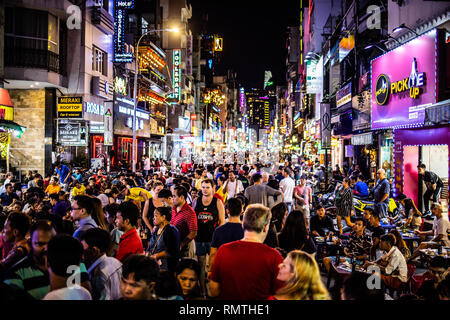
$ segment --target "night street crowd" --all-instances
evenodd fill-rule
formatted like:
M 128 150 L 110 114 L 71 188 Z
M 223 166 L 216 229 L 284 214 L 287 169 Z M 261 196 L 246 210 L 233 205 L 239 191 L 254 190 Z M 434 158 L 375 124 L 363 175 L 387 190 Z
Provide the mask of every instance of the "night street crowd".
M 103 170 L 92 172 L 70 168 L 69 164 L 57 163 L 53 174 L 44 177 L 37 172 L 29 172 L 21 182 L 11 173 L 6 173 L 0 188 L 0 300 L 212 300 L 418 300 L 442 300 L 450 298 L 450 251 L 448 211 L 447 204 L 440 203 L 437 188 L 443 183 L 420 165 L 430 188 L 425 204 L 425 212 L 420 212 L 413 200 L 402 194 L 392 197 L 392 183 L 387 179 L 385 169 L 378 169 L 376 181 L 369 182 L 356 164 L 345 168 L 327 168 L 304 157 L 298 165 L 287 161 L 280 166 L 273 167 L 260 164 L 195 164 L 186 162 L 174 167 L 166 162 L 146 157 L 139 172 L 124 171 L 107 173 Z M 371 199 L 372 203 L 359 210 L 355 206 L 355 199 Z

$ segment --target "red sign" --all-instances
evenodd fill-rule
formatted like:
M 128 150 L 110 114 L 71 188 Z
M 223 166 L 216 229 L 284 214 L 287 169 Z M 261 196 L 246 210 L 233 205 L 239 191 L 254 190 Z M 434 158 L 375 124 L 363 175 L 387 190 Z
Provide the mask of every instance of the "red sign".
M 197 115 L 195 114 L 191 114 L 191 120 L 193 121 L 197 120 Z

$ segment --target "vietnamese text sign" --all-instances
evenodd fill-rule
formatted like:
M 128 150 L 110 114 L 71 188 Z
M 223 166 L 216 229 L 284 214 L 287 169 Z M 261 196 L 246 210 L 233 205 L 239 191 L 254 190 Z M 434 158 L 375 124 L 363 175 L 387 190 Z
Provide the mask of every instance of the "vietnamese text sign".
M 82 97 L 58 97 L 57 100 L 57 117 L 60 118 L 83 118 L 83 106 Z
M 339 109 L 339 107 L 346 104 L 351 101 L 352 95 L 352 89 L 351 82 L 346 85 L 340 90 L 336 93 L 336 105 Z
M 436 52 L 437 30 L 435 29 L 371 61 L 372 70 L 371 81 L 371 99 L 372 129 L 390 128 L 418 124 L 423 124 L 425 115 L 425 106 L 436 102 L 435 90 L 436 78 Z

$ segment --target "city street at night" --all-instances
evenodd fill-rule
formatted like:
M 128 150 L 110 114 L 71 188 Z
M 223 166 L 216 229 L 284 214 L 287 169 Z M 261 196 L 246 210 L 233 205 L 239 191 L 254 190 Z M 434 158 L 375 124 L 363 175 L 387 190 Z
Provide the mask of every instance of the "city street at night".
M 93 311 L 103 317 L 123 317 L 110 312 L 152 312 L 169 319 L 244 318 L 273 319 L 306 310 L 306 305 L 286 305 L 278 300 L 329 300 L 338 308 L 310 307 L 315 316 L 356 316 L 338 300 L 375 301 L 433 301 L 450 299 L 450 224 L 449 220 L 450 128 L 450 1 L 426 0 L 289 0 L 282 1 L 226 0 L 0 0 L 0 301 L 17 303 L 17 317 L 30 304 L 29 311 L 52 313 L 50 305 L 30 303 L 39 300 L 116 300 L 118 305 L 99 304 Z M 147 305 L 131 305 L 129 300 L 150 300 Z M 374 302 L 358 315 L 365 316 Z

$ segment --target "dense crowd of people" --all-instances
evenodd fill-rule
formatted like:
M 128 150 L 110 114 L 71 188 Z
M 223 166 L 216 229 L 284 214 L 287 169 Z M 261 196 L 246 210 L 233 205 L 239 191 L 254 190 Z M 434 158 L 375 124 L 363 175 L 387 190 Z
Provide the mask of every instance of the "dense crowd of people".
M 396 215 L 389 215 L 390 184 L 383 169 L 378 170 L 373 190 L 374 206 L 365 207 L 360 217 L 355 212 L 353 197 L 368 198 L 370 189 L 359 169 L 354 166 L 343 171 L 338 167 L 328 173 L 324 167 L 305 159 L 299 166 L 288 162 L 276 168 L 260 165 L 218 164 L 204 165 L 185 163 L 176 169 L 163 162 L 146 158 L 139 173 L 122 172 L 105 174 L 103 170 L 94 173 L 72 170 L 66 164 L 58 163 L 53 174 L 44 177 L 36 172 L 29 172 L 24 183 L 17 182 L 11 173 L 7 173 L 0 191 L 0 259 L 0 299 L 89 300 L 200 300 L 204 299 L 235 300 L 251 300 L 408 299 L 448 299 L 450 287 L 448 259 L 438 254 L 426 263 L 426 272 L 418 275 L 410 271 L 421 261 L 420 250 L 450 248 L 448 236 L 449 223 L 435 192 L 427 196 L 436 198 L 431 205 L 434 226 L 428 231 L 422 230 L 422 215 L 412 200 L 401 194 L 397 199 L 400 207 Z M 326 176 L 329 181 L 337 182 L 334 194 L 335 216 L 315 196 Z M 387 231 L 381 224 L 386 218 L 390 224 L 415 229 L 421 243 L 410 251 L 397 228 Z M 349 264 L 352 269 L 340 286 L 337 280 L 332 288 L 324 284 L 326 277 L 330 279 L 338 264 Z M 378 268 L 375 275 L 381 279 L 379 288 L 369 288 L 366 283 L 372 275 L 364 270 L 374 266 Z

